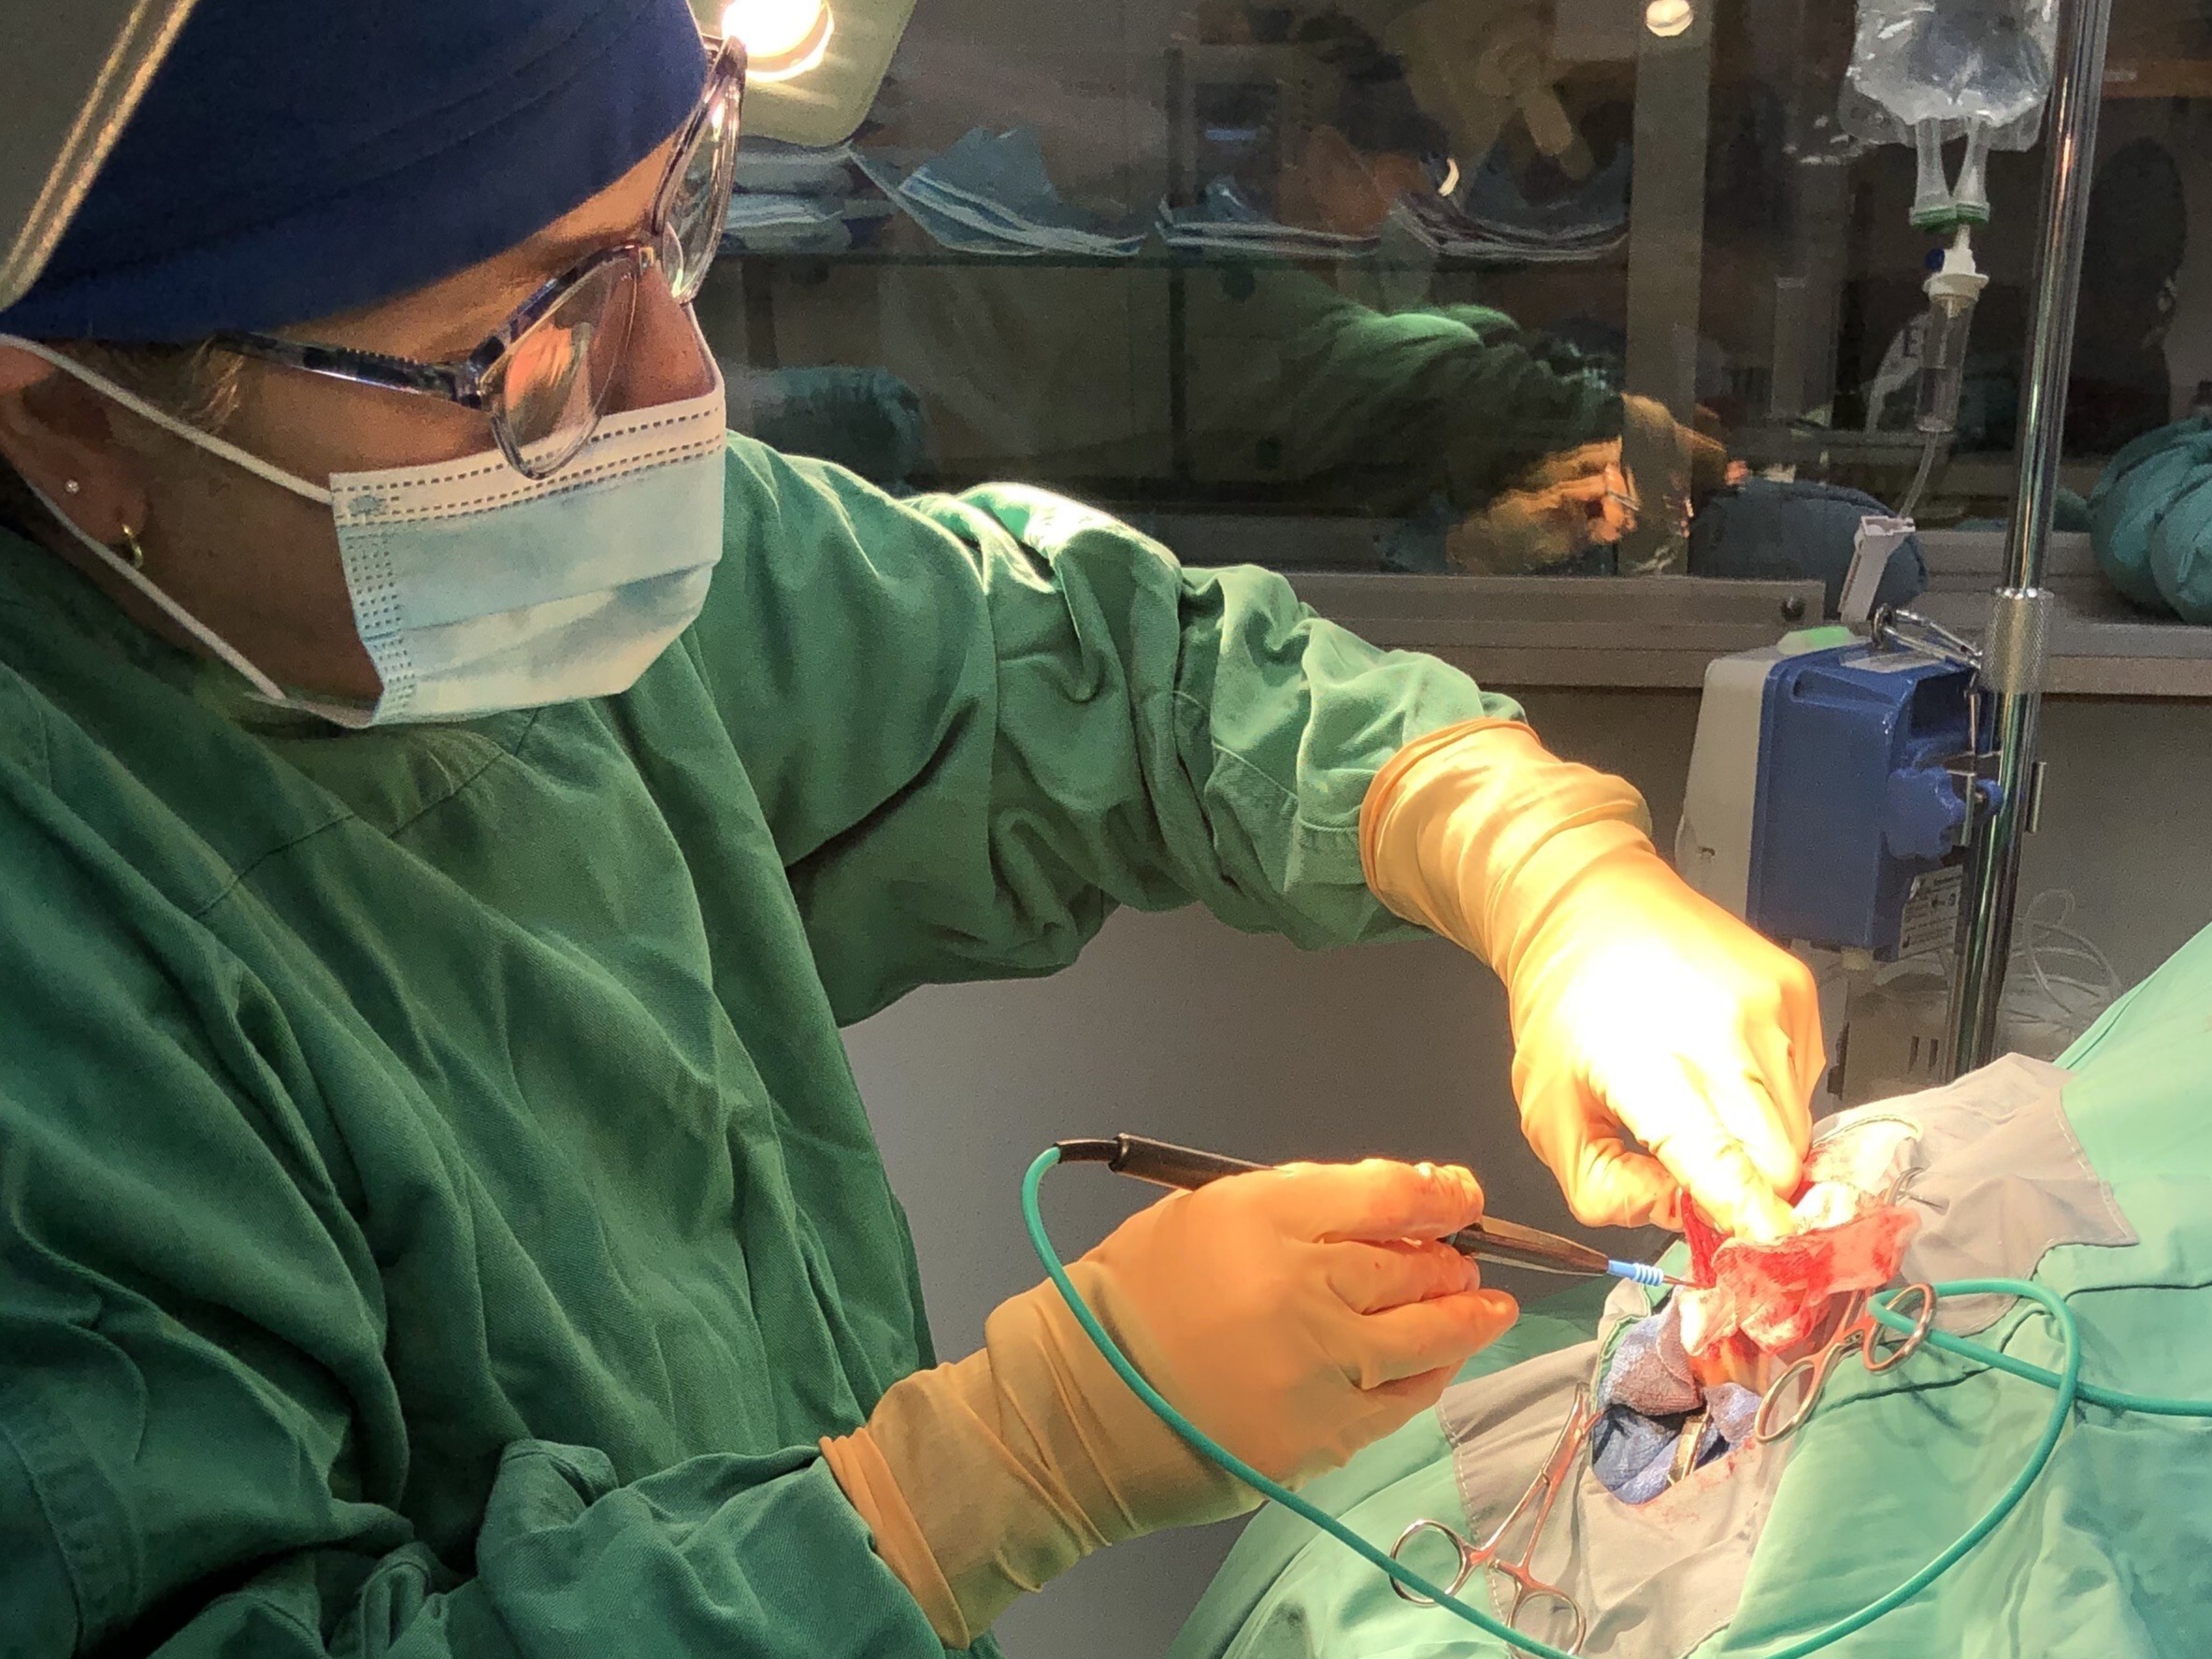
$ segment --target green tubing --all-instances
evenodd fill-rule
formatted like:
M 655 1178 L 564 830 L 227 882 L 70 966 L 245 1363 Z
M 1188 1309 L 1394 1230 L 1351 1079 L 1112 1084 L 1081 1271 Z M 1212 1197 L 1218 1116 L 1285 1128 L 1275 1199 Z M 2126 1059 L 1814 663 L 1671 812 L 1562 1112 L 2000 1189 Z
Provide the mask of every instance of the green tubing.
M 1994 1278 L 1946 1282 L 1932 1287 L 1935 1296 L 1999 1293 L 2035 1302 L 2058 1328 L 2065 1358 L 2056 1373 L 1963 1338 L 1931 1330 L 1925 1341 L 1940 1350 L 2049 1387 L 2055 1394 L 2051 1413 L 2032 1454 L 2002 1494 L 1957 1540 L 1894 1590 L 1818 1631 L 1768 1653 L 1764 1659 L 1804 1659 L 1868 1625 L 1926 1589 L 1991 1533 L 2018 1507 L 2051 1458 L 2077 1399 L 2115 1409 L 2172 1416 L 2212 1417 L 2212 1403 L 2137 1395 L 2080 1382 L 2080 1334 L 2072 1311 L 2055 1292 L 2030 1281 Z M 1057 1148 L 1047 1148 L 1030 1165 L 1021 1189 L 1024 1220 L 1040 1262 L 1088 1335 L 1119 1376 L 1157 1416 L 1196 1450 L 1257 1491 L 1337 1539 L 1400 1585 L 1535 1659 L 1574 1658 L 1443 1591 L 1338 1521 L 1236 1457 L 1190 1422 L 1146 1381 L 1091 1312 L 1070 1279 L 1043 1225 L 1040 1202 L 1041 1176 L 1060 1160 Z M 1888 1327 L 1908 1333 L 1914 1324 L 1879 1298 L 1871 1305 L 1874 1316 Z
M 2077 1380 L 2075 1392 L 2079 1401 L 2117 1411 L 2168 1417 L 2212 1418 L 2212 1401 L 2140 1394 Z M 1929 1346 L 2057 1390 L 2062 1383 L 2061 1374 L 1946 1333 L 1931 1329 L 1924 1339 Z M 1890 1328 L 1905 1334 L 1913 1328 L 1913 1320 L 1878 1304 L 1869 1310 L 1876 1320 Z M 1947 1293 L 1969 1293 L 1977 1288 L 2013 1293 L 2016 1281 L 2003 1280 L 1979 1284 L 1965 1282 L 1938 1288 Z
M 1808 1637 L 1769 1654 L 1766 1659 L 1798 1659 L 1824 1649 L 1897 1608 L 1932 1583 L 1999 1525 L 2018 1506 L 2048 1462 L 2070 1416 L 2079 1387 L 2080 1345 L 2077 1322 L 2062 1300 L 2044 1287 L 2026 1280 L 1981 1279 L 1946 1282 L 1932 1287 L 1937 1299 L 1946 1294 L 2003 1293 L 2034 1300 L 2060 1328 L 2065 1357 L 2055 1378 L 2053 1408 L 2036 1446 L 2025 1464 L 1991 1507 L 1951 1545 L 1894 1590 Z M 1942 1348 L 1993 1362 L 2010 1357 L 1960 1339 L 1947 1339 Z
M 1336 1538 L 1397 1582 L 1536 1659 L 1576 1659 L 1573 1653 L 1520 1633 L 1503 1622 L 1444 1592 L 1293 1492 L 1266 1477 L 1197 1428 L 1146 1381 L 1082 1299 L 1052 1245 L 1041 1218 L 1038 1190 L 1044 1173 L 1060 1161 L 1057 1147 L 1046 1148 L 1031 1164 L 1024 1179 L 1022 1193 L 1023 1215 L 1033 1247 L 1045 1272 L 1090 1338 L 1119 1376 L 1161 1420 L 1203 1456 L 1261 1493 Z

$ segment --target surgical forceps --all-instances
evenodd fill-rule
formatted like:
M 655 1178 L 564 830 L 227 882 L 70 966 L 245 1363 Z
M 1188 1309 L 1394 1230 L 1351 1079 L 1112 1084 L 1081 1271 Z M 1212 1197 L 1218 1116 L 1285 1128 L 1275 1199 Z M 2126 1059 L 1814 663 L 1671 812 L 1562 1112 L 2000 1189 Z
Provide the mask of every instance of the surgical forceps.
M 1569 1653 L 1578 1653 L 1587 1630 L 1584 1609 L 1569 1592 L 1534 1575 L 1533 1561 L 1557 1500 L 1573 1478 L 1582 1448 L 1599 1417 L 1587 1384 L 1577 1386 L 1569 1415 L 1535 1477 L 1505 1517 L 1480 1546 L 1472 1544 L 1443 1521 L 1431 1518 L 1415 1521 L 1400 1534 L 1389 1551 L 1394 1561 L 1419 1534 L 1433 1531 L 1448 1540 L 1458 1554 L 1458 1567 L 1445 1591 L 1455 1597 L 1478 1568 L 1503 1577 L 1515 1586 L 1509 1603 L 1492 1598 L 1510 1624 L 1519 1627 L 1523 1607 L 1532 1599 L 1563 1608 L 1572 1622 L 1571 1638 L 1559 1645 Z M 1435 1603 L 1394 1580 L 1391 1587 L 1403 1599 L 1426 1607 Z M 1511 1557 L 1509 1536 L 1525 1518 L 1532 1517 L 1521 1548 Z
M 1911 1331 L 1901 1337 L 1876 1320 L 1868 1310 L 1869 1291 L 1855 1293 L 1834 1332 L 1819 1349 L 1795 1361 L 1776 1376 L 1761 1398 L 1753 1424 L 1753 1437 L 1760 1445 L 1770 1444 L 1788 1436 L 1808 1419 L 1832 1371 L 1846 1352 L 1856 1347 L 1867 1372 L 1883 1373 L 1919 1349 L 1932 1323 L 1937 1301 L 1930 1284 L 1915 1282 L 1900 1291 L 1889 1306 L 1902 1313 L 1901 1304 L 1918 1298 Z

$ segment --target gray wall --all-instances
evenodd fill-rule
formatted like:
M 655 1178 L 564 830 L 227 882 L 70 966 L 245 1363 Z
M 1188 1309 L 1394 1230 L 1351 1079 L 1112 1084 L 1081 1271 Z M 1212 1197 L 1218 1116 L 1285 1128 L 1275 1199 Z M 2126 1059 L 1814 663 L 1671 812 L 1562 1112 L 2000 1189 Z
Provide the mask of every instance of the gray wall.
M 1134 1128 L 1260 1158 L 1380 1152 L 1464 1158 L 1483 1173 L 1497 1212 L 1541 1226 L 1568 1227 L 1563 1205 L 1515 1130 L 1502 1000 L 1493 979 L 1451 946 L 1430 942 L 1311 956 L 1189 913 L 1117 916 L 1076 967 L 1050 981 L 924 990 L 847 1035 L 894 1180 L 913 1221 L 938 1344 L 948 1356 L 972 1349 L 989 1306 L 1041 1277 L 1020 1231 L 1015 1197 L 1020 1173 L 1040 1147 L 1066 1135 Z M 2022 892 L 2070 886 L 2082 902 L 2078 920 L 2132 981 L 2212 918 L 2212 882 L 2201 830 L 2212 807 L 2212 706 L 2059 703 L 2047 715 L 2053 769 L 2044 832 L 2032 846 Z M 1136 1541 L 1096 1557 L 1000 1621 L 999 1634 L 1013 1659 L 1142 1659 L 1163 1652 L 1234 1536 L 1234 1524 Z M 1679 694 L 1558 693 L 1529 696 L 1530 712 L 1555 749 L 1627 773 L 1647 793 L 1665 839 L 1677 811 L 1695 719 L 1695 698 Z M 1074 1254 L 1142 1199 L 1142 1191 L 1081 1170 L 1048 1186 L 1048 1215 L 1064 1253 Z

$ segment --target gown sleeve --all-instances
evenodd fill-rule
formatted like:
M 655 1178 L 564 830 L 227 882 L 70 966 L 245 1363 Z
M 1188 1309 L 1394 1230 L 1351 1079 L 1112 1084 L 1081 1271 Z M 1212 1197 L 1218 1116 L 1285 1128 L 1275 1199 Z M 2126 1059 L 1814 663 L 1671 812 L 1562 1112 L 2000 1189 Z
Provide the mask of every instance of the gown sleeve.
M 1161 910 L 1196 901 L 1233 925 L 1316 946 L 1409 934 L 1365 888 L 1357 848 L 1358 812 L 1370 779 L 1400 746 L 1431 729 L 1476 716 L 1518 717 L 1515 706 L 1429 656 L 1379 650 L 1301 606 L 1283 578 L 1258 569 L 1185 570 L 1159 544 L 1099 512 L 1035 490 L 1004 485 L 900 503 L 831 466 L 786 459 L 740 439 L 731 442 L 725 559 L 688 645 L 742 757 L 800 904 L 817 963 L 840 1020 L 859 1020 L 919 984 L 1047 973 L 1068 964 L 1117 904 Z
M 386 1357 L 386 1283 L 417 1270 L 373 1247 L 351 1214 L 348 1143 L 314 1095 L 319 1060 L 291 1043 L 272 988 L 176 908 L 157 902 L 111 849 L 97 844 L 0 760 L 0 939 L 39 947 L 0 951 L 0 1652 L 14 1659 L 157 1650 L 169 1659 L 571 1658 L 575 1655 L 941 1655 L 942 1649 L 811 1445 L 761 1455 L 698 1455 L 625 1485 L 604 1450 L 517 1435 L 497 1453 L 476 1536 L 431 1548 L 404 1517 L 411 1434 Z M 452 1319 L 481 1318 L 478 1286 L 439 1284 Z
M 1503 314 L 1472 305 L 1377 311 L 1303 271 L 1226 269 L 1199 278 L 1194 300 L 1222 307 L 1200 322 L 1196 332 L 1241 339 L 1194 368 L 1189 389 L 1194 460 L 1203 477 L 1279 478 L 1294 487 L 1325 486 L 1366 512 L 1402 517 L 1439 496 L 1460 513 L 1482 509 L 1548 456 L 1622 436 L 1622 399 L 1597 367 L 1554 340 L 1517 328 Z M 1241 302 L 1225 301 L 1206 289 L 1234 281 L 1251 290 Z

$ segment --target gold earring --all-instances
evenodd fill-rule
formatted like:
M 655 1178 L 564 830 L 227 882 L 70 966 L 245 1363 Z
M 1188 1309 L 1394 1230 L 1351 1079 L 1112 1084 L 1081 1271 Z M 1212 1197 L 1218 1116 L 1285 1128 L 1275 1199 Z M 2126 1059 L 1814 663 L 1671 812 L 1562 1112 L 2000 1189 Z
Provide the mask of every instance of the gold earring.
M 72 479 L 65 480 L 65 489 L 66 494 L 72 497 L 78 496 L 80 492 L 80 486 L 78 481 Z
M 131 565 L 135 570 L 143 570 L 145 559 L 144 551 L 134 531 L 127 525 L 122 527 L 121 535 Z

